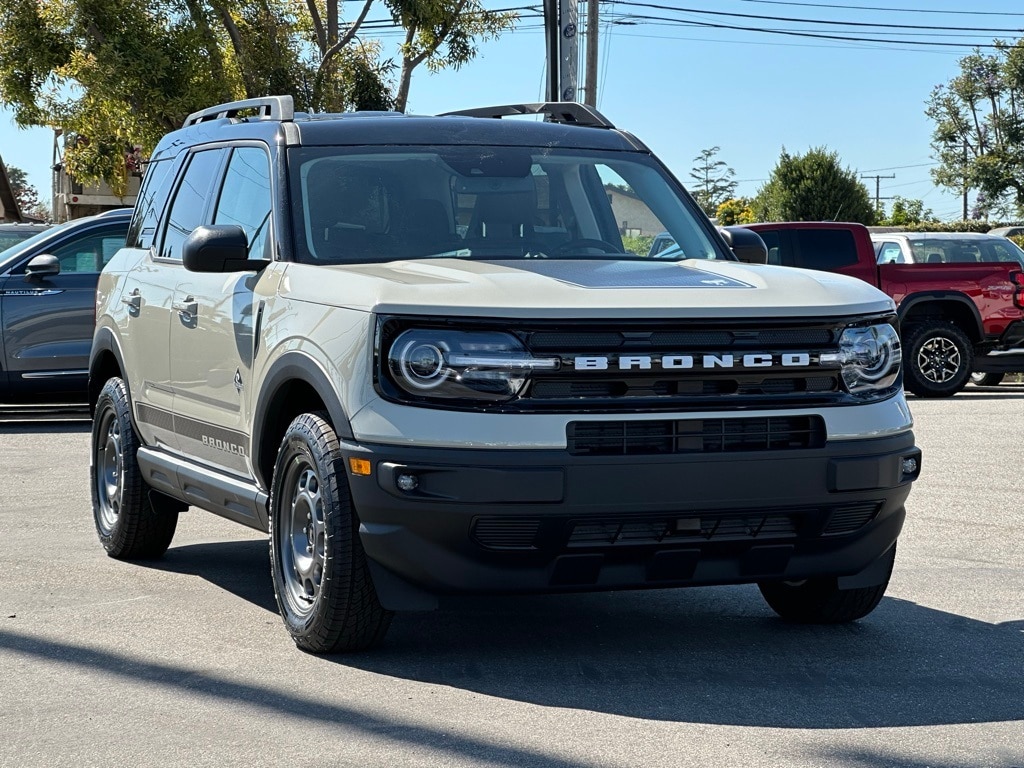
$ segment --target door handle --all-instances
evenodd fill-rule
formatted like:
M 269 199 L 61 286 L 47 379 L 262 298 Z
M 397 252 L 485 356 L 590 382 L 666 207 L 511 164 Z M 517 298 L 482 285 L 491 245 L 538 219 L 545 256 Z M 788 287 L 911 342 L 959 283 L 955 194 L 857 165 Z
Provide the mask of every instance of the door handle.
M 139 311 L 141 307 L 141 297 L 139 289 L 134 289 L 129 296 L 121 296 L 121 302 L 126 305 L 127 305 L 130 311 Z
M 198 312 L 198 303 L 193 296 L 187 296 L 184 300 L 172 302 L 172 310 L 177 311 L 182 319 L 189 320 L 195 317 Z

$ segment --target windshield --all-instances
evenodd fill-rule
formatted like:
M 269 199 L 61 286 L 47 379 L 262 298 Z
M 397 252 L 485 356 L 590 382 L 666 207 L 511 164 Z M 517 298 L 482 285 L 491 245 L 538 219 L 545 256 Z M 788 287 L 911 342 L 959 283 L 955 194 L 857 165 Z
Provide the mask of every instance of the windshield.
M 733 258 L 699 217 L 703 217 L 655 162 L 643 154 L 567 149 L 480 146 L 447 146 L 443 147 L 299 148 L 289 151 L 297 260 L 316 263 L 344 263 L 449 257 L 480 259 L 538 258 L 647 259 L 658 236 L 674 247 L 656 255 L 660 259 L 729 259 Z

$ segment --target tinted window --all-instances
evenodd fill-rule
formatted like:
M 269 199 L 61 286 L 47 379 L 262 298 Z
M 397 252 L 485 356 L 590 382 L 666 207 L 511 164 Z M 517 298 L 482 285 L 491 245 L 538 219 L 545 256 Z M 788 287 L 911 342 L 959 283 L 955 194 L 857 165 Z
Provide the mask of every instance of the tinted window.
M 208 150 L 195 153 L 191 158 L 185 170 L 183 179 L 177 190 L 171 207 L 163 243 L 160 254 L 164 258 L 181 259 L 181 244 L 195 228 L 205 223 L 204 217 L 217 173 L 226 150 Z
M 213 224 L 236 224 L 244 229 L 248 239 L 250 258 L 270 257 L 265 251 L 269 241 L 271 195 L 268 158 L 263 150 L 253 147 L 242 147 L 234 150 L 230 159 Z
M 840 267 L 856 264 L 858 260 L 853 233 L 849 230 L 831 229 L 815 229 L 801 230 L 792 231 L 796 245 L 793 266 L 821 270 L 833 270 Z
M 153 244 L 157 229 L 157 223 L 165 201 L 171 179 L 172 160 L 168 159 L 150 163 L 147 167 L 135 208 L 135 212 L 132 221 L 127 240 L 131 247 L 148 248 Z
M 781 236 L 780 231 L 759 231 L 758 233 L 764 242 L 767 249 L 767 263 L 778 265 L 786 264 L 782 259 Z

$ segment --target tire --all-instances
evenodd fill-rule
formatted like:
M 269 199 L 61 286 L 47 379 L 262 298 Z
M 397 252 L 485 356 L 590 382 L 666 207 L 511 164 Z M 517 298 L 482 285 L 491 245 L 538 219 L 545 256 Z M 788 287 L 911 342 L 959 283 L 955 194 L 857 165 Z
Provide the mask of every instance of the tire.
M 158 511 L 153 507 L 148 484 L 144 481 L 136 456 L 140 443 L 132 425 L 128 395 L 122 378 L 110 378 L 98 396 L 93 423 L 91 445 L 91 491 L 94 521 L 100 541 L 110 557 L 127 560 L 159 558 L 167 549 L 173 538 L 178 518 L 178 511 Z
M 997 386 L 1004 380 L 1005 373 L 980 373 L 976 372 L 971 374 L 970 379 L 973 384 L 977 386 Z
M 382 642 L 394 614 L 382 608 L 374 588 L 358 532 L 359 523 L 353 507 L 338 440 L 324 413 L 303 414 L 291 422 L 280 446 L 272 478 L 270 501 L 270 560 L 276 600 L 285 624 L 298 648 L 314 653 L 326 653 L 364 650 Z
M 840 589 L 836 577 L 813 578 L 799 582 L 761 582 L 758 586 L 766 602 L 784 620 L 799 623 L 830 624 L 851 622 L 862 618 L 875 609 L 883 597 L 889 582 L 895 560 L 895 544 L 885 556 L 889 559 L 882 583 L 872 586 Z
M 972 344 L 964 332 L 952 323 L 944 321 L 932 321 L 918 326 L 909 333 L 904 350 L 905 388 L 919 397 L 934 398 L 951 396 L 962 390 L 969 380 L 974 358 Z

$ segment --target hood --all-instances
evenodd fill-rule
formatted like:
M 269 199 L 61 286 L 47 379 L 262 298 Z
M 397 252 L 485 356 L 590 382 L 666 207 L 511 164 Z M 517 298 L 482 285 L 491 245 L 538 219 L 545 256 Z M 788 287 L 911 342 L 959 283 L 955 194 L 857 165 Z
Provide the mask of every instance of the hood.
M 721 317 L 798 316 L 811 317 L 864 314 L 894 311 L 892 299 L 859 279 L 818 271 L 724 261 L 696 260 L 679 261 L 524 259 L 501 261 L 476 261 L 446 258 L 338 266 L 285 264 L 280 286 L 281 294 L 292 299 L 382 313 L 411 314 L 439 314 L 495 317 Z

